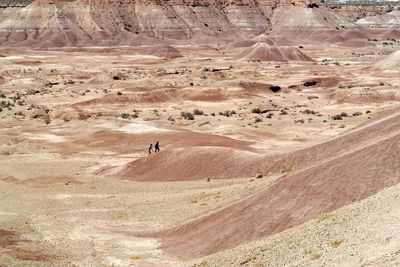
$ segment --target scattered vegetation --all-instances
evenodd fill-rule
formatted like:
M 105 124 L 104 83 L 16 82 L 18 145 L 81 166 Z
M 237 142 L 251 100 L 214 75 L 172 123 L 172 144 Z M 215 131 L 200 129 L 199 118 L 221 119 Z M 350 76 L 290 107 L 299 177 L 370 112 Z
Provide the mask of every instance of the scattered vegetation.
M 41 92 L 38 90 L 33 89 L 29 89 L 26 91 L 26 95 L 35 95 Z
M 126 112 L 121 114 L 120 117 L 124 119 L 135 119 L 139 117 L 139 111 L 135 110 L 133 110 L 133 114 L 128 113 Z
M 292 171 L 293 170 L 293 166 L 290 164 L 285 164 L 281 169 L 281 174 L 287 173 Z
M 331 213 L 324 213 L 319 215 L 317 219 L 317 222 L 321 222 L 326 220 L 336 215 L 335 214 L 334 212 L 329 212 Z
M 126 217 L 126 213 L 124 211 L 120 211 L 115 214 L 115 219 L 122 219 Z
M 190 112 L 181 112 L 181 117 L 185 119 L 186 120 L 194 120 L 195 118 L 194 119 L 194 114 Z
M 50 116 L 48 114 L 43 117 L 45 118 L 43 118 L 46 125 L 50 124 L 51 122 Z
M 121 116 L 121 118 L 125 119 L 129 119 L 130 118 L 130 114 L 128 113 L 123 113 L 119 116 Z
M 335 248 L 339 247 L 343 241 L 342 239 L 332 239 L 334 240 L 330 240 L 329 242 L 332 247 Z
M 236 114 L 236 111 L 232 110 L 225 110 L 227 111 L 219 112 L 220 117 L 221 116 L 230 117 L 235 114 Z
M 304 123 L 305 122 L 304 119 L 297 119 L 299 120 L 294 120 L 294 122 L 295 124 L 300 123 Z
M 331 120 L 343 120 L 342 116 L 339 114 L 335 115 L 334 114 L 331 118 L 333 119 Z
M 198 109 L 194 109 L 193 112 L 194 115 L 199 115 L 202 116 L 200 115 L 205 115 L 203 111 Z
M 310 255 L 310 260 L 315 260 L 319 259 L 322 255 L 322 253 L 318 252 L 312 252 Z

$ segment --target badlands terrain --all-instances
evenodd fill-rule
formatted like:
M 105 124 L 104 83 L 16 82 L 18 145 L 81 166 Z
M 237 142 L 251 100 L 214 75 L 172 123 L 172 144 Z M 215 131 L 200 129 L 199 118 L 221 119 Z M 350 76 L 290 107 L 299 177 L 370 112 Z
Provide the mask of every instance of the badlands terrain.
M 79 1 L 0 1 L 0 266 L 380 266 L 400 266 L 400 10 L 395 2 L 367 6 L 351 1 L 246 1 Z M 148 146 L 160 141 L 161 153 L 148 155 Z

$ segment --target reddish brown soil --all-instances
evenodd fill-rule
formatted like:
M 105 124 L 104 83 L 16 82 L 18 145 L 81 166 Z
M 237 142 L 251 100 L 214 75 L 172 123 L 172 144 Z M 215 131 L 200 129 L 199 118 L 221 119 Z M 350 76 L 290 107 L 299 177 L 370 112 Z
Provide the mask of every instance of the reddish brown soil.
M 187 88 L 164 88 L 160 90 L 153 90 L 141 92 L 128 93 L 121 95 L 107 95 L 103 97 L 80 102 L 73 105 L 75 107 L 83 107 L 99 105 L 120 105 L 137 103 L 135 104 L 168 103 L 191 100 L 189 101 L 208 101 L 210 102 L 253 97 L 262 92 L 261 90 L 251 90 L 247 87 L 243 91 L 217 88 L 206 88 L 195 90 L 191 90 Z M 268 91 L 264 91 L 266 94 Z
M 184 258 L 192 258 L 210 254 L 239 245 L 248 241 L 274 234 L 304 222 L 326 212 L 332 211 L 350 203 L 363 199 L 379 191 L 400 181 L 400 131 L 400 114 L 398 110 L 394 115 L 379 119 L 323 144 L 295 152 L 290 155 L 283 157 L 272 165 L 265 159 L 264 164 L 273 169 L 273 165 L 285 162 L 292 165 L 297 170 L 277 180 L 274 184 L 265 188 L 245 199 L 240 200 L 212 212 L 153 235 L 161 239 L 163 249 L 172 253 L 177 254 Z M 195 171 L 200 172 L 204 170 L 200 167 Z M 231 165 L 232 169 L 241 165 Z
M 243 81 L 239 82 L 239 86 L 251 92 L 257 93 L 262 92 L 272 92 L 272 90 L 270 89 L 272 85 L 258 82 L 254 82 Z
M 15 232 L 7 230 L 0 229 L 0 249 L 3 250 L 2 253 L 5 253 L 16 259 L 28 261 L 46 261 L 50 258 L 41 252 L 37 251 L 32 251 L 24 249 L 18 247 L 18 242 L 29 242 L 20 238 Z
M 388 101 L 399 101 L 400 99 L 399 97 L 392 93 L 385 93 L 369 92 L 357 94 L 350 90 L 344 90 L 334 94 L 330 94 L 326 97 L 335 101 L 340 104 L 345 103 L 361 104 L 370 103 L 382 103 Z
M 131 134 L 113 131 L 99 131 L 85 138 L 68 145 L 65 147 L 65 151 L 79 151 L 83 149 L 111 149 L 120 153 L 128 153 L 134 151 L 138 152 L 143 151 L 143 144 L 151 144 L 155 139 L 162 140 L 162 149 L 164 150 L 173 144 L 173 149 L 182 149 L 182 154 L 190 154 L 190 151 L 196 151 L 196 147 L 209 147 L 218 148 L 235 149 L 252 152 L 255 150 L 248 146 L 252 143 L 241 141 L 222 136 L 204 133 L 187 131 L 180 131 L 176 131 L 145 134 L 146 133 L 135 134 Z M 144 165 L 140 168 L 147 168 L 157 172 L 159 170 L 166 171 L 162 168 L 155 168 L 160 165 L 155 162 L 169 156 L 162 153 L 156 158 L 144 158 L 134 164 L 139 165 Z M 127 167 L 123 177 L 130 178 L 137 172 L 129 167 Z M 175 168 L 174 164 L 167 164 L 166 168 L 172 167 Z M 149 177 L 155 177 L 151 172 L 150 170 Z
M 39 65 L 43 63 L 44 62 L 38 61 L 30 61 L 27 60 L 23 61 L 15 61 L 12 63 L 20 65 L 33 66 Z

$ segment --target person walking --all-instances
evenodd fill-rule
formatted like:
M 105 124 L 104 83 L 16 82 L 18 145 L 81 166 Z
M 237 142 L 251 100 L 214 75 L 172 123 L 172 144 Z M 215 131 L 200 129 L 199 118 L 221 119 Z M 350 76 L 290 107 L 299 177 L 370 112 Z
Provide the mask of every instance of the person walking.
M 155 153 L 159 153 L 160 151 L 159 141 L 157 141 L 155 145 Z
M 150 145 L 148 149 L 148 155 L 151 155 L 153 150 L 153 144 L 150 144 Z

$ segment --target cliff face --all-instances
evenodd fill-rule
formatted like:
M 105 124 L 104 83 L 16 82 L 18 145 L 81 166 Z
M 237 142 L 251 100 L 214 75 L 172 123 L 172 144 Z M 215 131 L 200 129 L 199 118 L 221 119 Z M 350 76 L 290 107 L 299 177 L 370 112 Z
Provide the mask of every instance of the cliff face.
M 106 45 L 133 44 L 147 37 L 165 39 L 188 40 L 207 42 L 215 39 L 232 40 L 242 37 L 268 32 L 278 33 L 283 31 L 300 33 L 323 29 L 333 30 L 354 27 L 352 21 L 330 7 L 325 6 L 321 1 L 315 0 L 152 0 L 110 0 L 106 1 L 96 0 L 63 1 L 55 0 L 39 0 L 23 8 L 6 8 L 0 10 L 0 44 L 4 46 L 30 46 L 34 45 L 45 46 Z
M 132 0 L 118 1 L 82 0 L 71 2 L 50 0 L 42 1 L 37 1 L 22 9 L 17 9 L 2 12 L 0 16 L 0 41 L 3 45 L 12 44 L 28 45 L 37 41 L 51 45 L 85 45 L 107 43 L 129 43 L 136 39 L 138 35 L 161 38 L 184 39 L 215 37 L 227 37 L 232 38 L 247 34 L 257 34 L 267 31 L 271 25 L 270 20 L 274 9 L 282 5 L 299 6 L 305 8 L 309 1 L 249 0 L 217 0 L 183 0 L 159 1 Z

